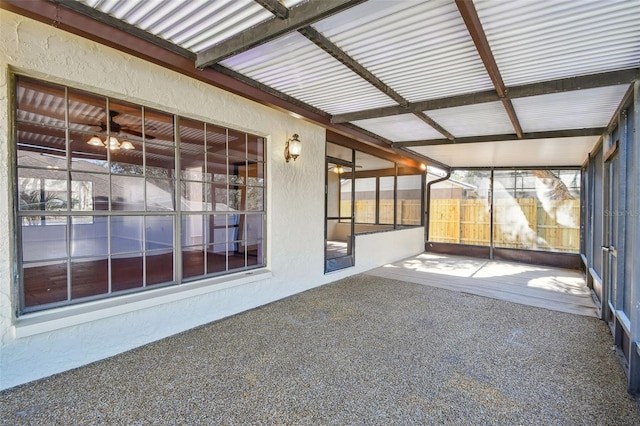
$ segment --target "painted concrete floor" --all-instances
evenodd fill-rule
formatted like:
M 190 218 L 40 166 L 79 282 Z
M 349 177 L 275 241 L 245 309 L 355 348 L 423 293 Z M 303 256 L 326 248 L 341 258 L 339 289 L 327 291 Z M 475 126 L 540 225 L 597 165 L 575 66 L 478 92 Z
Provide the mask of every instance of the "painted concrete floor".
M 589 289 L 580 271 L 503 261 L 492 261 L 484 259 L 429 253 L 422 254 L 374 269 L 366 274 L 472 294 L 563 312 L 596 317 L 597 311 Z

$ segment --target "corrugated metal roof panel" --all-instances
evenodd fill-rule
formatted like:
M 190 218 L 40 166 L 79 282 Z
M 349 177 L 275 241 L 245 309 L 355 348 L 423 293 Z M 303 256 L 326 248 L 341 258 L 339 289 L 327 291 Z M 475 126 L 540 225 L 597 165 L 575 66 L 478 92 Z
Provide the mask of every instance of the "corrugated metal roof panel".
M 242 31 L 274 17 L 271 13 L 252 0 L 162 0 L 146 1 L 124 0 L 82 0 L 82 2 L 98 10 L 174 43 L 193 52 L 200 52 Z M 305 0 L 288 0 L 283 3 L 290 8 Z
M 411 102 L 494 88 L 461 17 L 453 1 L 400 1 L 370 0 L 312 25 L 319 31 L 379 78 Z
M 444 137 L 440 133 L 425 123 L 413 114 L 404 114 L 402 115 L 390 116 L 386 117 L 354 121 L 353 124 L 394 142 L 440 138 Z
M 513 99 L 512 102 L 524 132 L 601 127 L 606 126 L 619 105 L 628 88 L 627 84 L 607 87 Z
M 387 106 L 397 105 L 397 103 L 374 87 L 331 56 L 317 47 L 303 36 L 295 32 L 225 60 L 220 64 L 331 114 L 336 114 Z
M 425 111 L 426 114 L 455 136 L 460 137 L 480 135 L 509 134 L 516 133 L 501 102 L 489 102 L 485 103 L 429 111 Z
M 511 86 L 581 75 L 585 75 L 640 66 L 640 0 L 590 0 L 568 1 L 546 0 L 520 0 L 514 8 L 514 2 L 475 0 L 475 4 L 493 53 L 506 85 Z

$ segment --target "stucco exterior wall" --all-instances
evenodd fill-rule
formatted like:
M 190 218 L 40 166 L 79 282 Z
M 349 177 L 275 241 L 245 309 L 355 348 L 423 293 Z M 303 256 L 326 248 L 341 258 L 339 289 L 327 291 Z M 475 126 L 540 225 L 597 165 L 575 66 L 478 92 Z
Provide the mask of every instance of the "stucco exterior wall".
M 215 320 L 420 252 L 424 247 L 422 228 L 357 237 L 356 267 L 328 275 L 324 274 L 324 165 L 325 132 L 322 128 L 282 112 L 277 111 L 115 50 L 4 10 L 0 11 L 0 235 L 9 237 L 0 238 L 0 390 L 86 364 Z M 12 157 L 11 112 L 11 73 L 24 74 L 205 121 L 267 136 L 267 266 L 264 270 L 119 298 L 17 317 L 14 303 L 14 230 L 11 184 Z M 303 142 L 303 152 L 296 162 L 285 163 L 282 153 L 285 140 L 297 132 Z

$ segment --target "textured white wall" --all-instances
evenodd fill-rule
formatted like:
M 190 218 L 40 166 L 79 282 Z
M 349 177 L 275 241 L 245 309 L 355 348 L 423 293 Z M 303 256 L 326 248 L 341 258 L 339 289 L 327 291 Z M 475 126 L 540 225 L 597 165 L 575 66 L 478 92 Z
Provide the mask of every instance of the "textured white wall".
M 215 88 L 131 56 L 4 10 L 0 10 L 0 150 L 0 235 L 14 235 L 10 185 L 10 79 L 11 72 L 22 73 L 194 118 L 268 136 L 267 160 L 268 268 L 273 272 L 269 278 L 217 289 L 190 297 L 164 303 L 129 312 L 114 312 L 89 321 L 71 321 L 65 326 L 37 333 L 20 333 L 19 324 L 38 319 L 38 314 L 16 319 L 13 305 L 12 238 L 0 238 L 0 389 L 9 387 L 85 364 L 205 323 L 273 301 L 277 299 L 422 251 L 422 229 L 358 237 L 356 267 L 329 275 L 323 274 L 324 190 L 324 154 L 325 132 L 322 128 Z M 286 164 L 282 156 L 285 139 L 298 132 L 303 142 L 303 152 L 296 162 Z M 86 307 L 109 311 L 97 303 Z M 62 316 L 55 324 L 65 324 L 66 318 Z M 375 247 L 386 247 L 383 252 Z

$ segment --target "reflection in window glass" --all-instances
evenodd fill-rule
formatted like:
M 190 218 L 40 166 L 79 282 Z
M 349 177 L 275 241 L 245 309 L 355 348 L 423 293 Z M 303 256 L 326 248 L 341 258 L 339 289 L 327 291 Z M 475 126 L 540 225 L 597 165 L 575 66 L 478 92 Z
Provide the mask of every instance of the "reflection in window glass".
M 155 285 L 174 281 L 174 254 L 173 250 L 158 251 L 153 251 L 147 252 L 145 257 L 146 267 L 146 286 Z
M 111 210 L 138 211 L 145 211 L 144 204 L 145 200 L 144 195 L 144 179 L 139 177 L 121 176 L 113 175 L 111 178 Z
M 18 121 L 42 124 L 48 127 L 65 127 L 65 88 L 60 86 L 27 78 L 20 77 L 20 83 L 16 89 L 16 97 L 17 109 L 16 118 Z
M 106 134 L 110 117 L 107 116 L 107 101 L 105 97 L 100 96 L 69 88 L 68 91 L 68 101 L 69 127 L 74 130 L 78 130 L 88 132 L 94 132 L 102 135 Z M 64 117 L 64 109 L 60 108 L 59 110 Z
M 106 173 L 108 165 L 108 150 L 102 145 L 96 145 L 89 143 L 93 137 L 99 140 L 93 139 L 94 142 L 98 142 L 102 143 L 105 138 L 94 133 L 83 133 L 74 131 L 69 133 L 71 156 L 71 168 L 75 170 L 100 173 Z
M 264 138 L 252 135 L 247 135 L 247 157 L 249 160 L 260 161 L 264 161 Z
M 72 201 L 71 209 L 75 211 L 109 210 L 109 175 L 104 175 L 91 173 L 71 172 L 71 179 Z
M 174 181 L 166 179 L 146 179 L 146 203 L 147 211 L 169 211 L 174 210 Z
M 173 248 L 174 233 L 173 216 L 147 216 L 145 219 L 145 238 L 146 244 L 145 246 L 147 250 L 156 250 L 161 249 L 165 250 Z
M 73 216 L 71 223 L 71 257 L 104 256 L 108 254 L 108 218 L 97 216 Z
M 246 142 L 247 135 L 244 133 L 232 130 L 228 130 L 228 145 L 227 149 L 229 158 L 234 158 L 243 159 L 247 158 L 247 140 Z
M 111 218 L 111 253 L 124 253 L 141 251 L 143 248 L 143 216 L 115 216 Z
M 66 211 L 68 206 L 67 193 L 67 185 L 66 172 L 62 172 L 54 170 L 31 169 L 21 168 L 18 171 L 18 199 L 19 203 L 18 207 L 20 211 Z
M 104 256 L 97 258 L 85 258 L 71 261 L 71 299 L 77 299 L 104 294 L 108 292 L 109 288 L 109 262 Z
M 114 292 L 127 290 L 142 287 L 144 282 L 143 277 L 144 270 L 143 269 L 144 258 L 143 253 L 129 253 L 131 254 L 113 256 L 111 262 L 111 290 Z
M 37 167 L 57 169 L 63 170 L 67 168 L 66 161 L 66 142 L 64 129 L 50 128 L 38 125 L 27 123 L 19 123 L 17 126 L 17 157 L 18 165 L 24 167 Z
M 44 304 L 62 302 L 67 300 L 68 296 L 67 273 L 67 259 L 63 261 L 47 262 L 45 266 L 40 263 L 31 264 L 27 263 L 23 264 L 23 295 L 25 307 L 32 307 Z M 43 289 L 43 276 L 47 276 L 46 285 Z
M 44 217 L 41 218 L 42 223 L 34 223 L 30 221 L 23 220 L 21 229 L 22 233 L 21 239 L 22 245 L 22 262 L 41 261 L 64 258 L 67 256 L 67 224 L 61 221 L 67 218 L 58 218 L 54 226 L 50 225 L 53 222 L 52 217 Z M 43 225 L 41 226 L 32 226 L 34 225 Z
M 230 269 L 264 266 L 262 227 L 265 189 L 264 138 L 79 90 L 17 76 L 15 90 L 16 108 L 13 115 L 16 138 L 13 156 L 17 170 L 15 205 L 21 232 L 19 242 L 22 311 L 28 312 L 131 291 L 138 291 L 150 286 L 180 284 L 183 279 L 225 273 Z M 176 158 L 177 137 L 180 141 L 180 158 Z M 176 235 L 176 227 L 180 222 L 181 236 Z M 177 207 L 178 192 L 181 196 L 179 214 Z M 182 261 L 182 276 L 176 263 Z
M 202 182 L 183 181 L 181 193 L 182 198 L 181 203 L 181 207 L 183 211 L 203 211 L 207 210 L 207 199 L 206 197 L 209 192 L 210 185 Z

